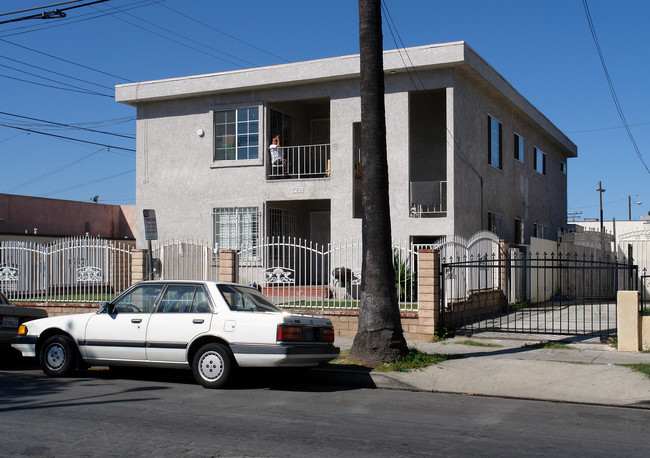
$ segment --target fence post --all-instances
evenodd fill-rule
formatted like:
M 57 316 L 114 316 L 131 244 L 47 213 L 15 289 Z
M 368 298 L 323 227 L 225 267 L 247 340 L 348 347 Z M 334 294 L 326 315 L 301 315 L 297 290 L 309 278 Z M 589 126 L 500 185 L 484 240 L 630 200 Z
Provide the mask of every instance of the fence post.
M 623 351 L 638 352 L 640 348 L 639 329 L 640 320 L 639 319 L 639 291 L 617 291 L 617 324 L 618 350 Z
M 419 338 L 426 339 L 433 337 L 439 324 L 440 298 L 440 258 L 439 251 L 428 249 L 418 250 L 418 328 L 417 333 Z
M 237 251 L 233 250 L 219 250 L 219 281 L 228 282 L 237 282 L 238 276 L 238 266 Z
M 508 267 L 509 253 L 509 247 L 506 241 L 501 239 L 499 242 L 499 252 L 498 256 L 499 276 L 499 283 L 498 287 L 503 293 L 504 297 L 509 298 L 509 289 L 508 275 L 509 271 Z
M 147 258 L 148 250 L 144 249 L 134 249 L 130 251 L 132 255 L 131 272 L 131 280 L 133 284 L 139 281 L 145 280 L 147 276 Z

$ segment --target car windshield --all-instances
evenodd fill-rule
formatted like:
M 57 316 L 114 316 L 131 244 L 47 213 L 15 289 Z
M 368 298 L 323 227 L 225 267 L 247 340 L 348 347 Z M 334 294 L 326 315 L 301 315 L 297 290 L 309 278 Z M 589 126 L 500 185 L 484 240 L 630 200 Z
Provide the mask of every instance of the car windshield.
M 280 312 L 282 311 L 256 289 L 249 287 L 234 285 L 217 285 L 221 293 L 231 310 L 236 311 L 267 312 Z

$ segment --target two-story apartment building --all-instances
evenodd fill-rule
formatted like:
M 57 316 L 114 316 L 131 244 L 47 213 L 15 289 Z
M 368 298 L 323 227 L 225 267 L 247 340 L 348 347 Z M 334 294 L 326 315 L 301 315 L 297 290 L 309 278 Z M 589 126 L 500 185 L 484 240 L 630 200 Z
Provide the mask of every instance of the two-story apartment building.
M 363 167 L 359 160 L 360 116 L 359 55 L 354 55 L 274 66 L 121 85 L 116 87 L 116 101 L 137 107 L 137 211 L 156 209 L 160 239 L 195 238 L 213 241 L 224 249 L 257 246 L 265 236 L 294 236 L 320 243 L 358 237 L 361 232 L 360 190 Z M 455 234 L 467 237 L 482 229 L 492 230 L 512 243 L 526 244 L 530 237 L 554 238 L 566 224 L 567 159 L 578 156 L 576 146 L 463 41 L 388 51 L 384 53 L 386 115 L 392 233 L 396 239 L 428 244 L 442 236 Z M 137 227 L 138 244 L 144 245 L 144 228 L 140 217 Z M 279 147 L 270 149 L 273 137 L 279 137 Z

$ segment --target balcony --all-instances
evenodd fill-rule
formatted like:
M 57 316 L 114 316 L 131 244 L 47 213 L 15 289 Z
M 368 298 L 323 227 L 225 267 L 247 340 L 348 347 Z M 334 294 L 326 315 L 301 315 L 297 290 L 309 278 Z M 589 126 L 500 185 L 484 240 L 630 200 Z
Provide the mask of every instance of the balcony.
M 330 158 L 330 144 L 319 144 L 317 145 L 291 146 L 278 148 L 274 158 L 271 158 L 267 177 L 274 180 L 283 179 L 328 178 L 329 178 L 331 173 Z
M 447 214 L 447 181 L 422 181 L 420 182 L 411 182 L 410 187 L 410 217 L 419 218 L 426 218 L 445 217 Z

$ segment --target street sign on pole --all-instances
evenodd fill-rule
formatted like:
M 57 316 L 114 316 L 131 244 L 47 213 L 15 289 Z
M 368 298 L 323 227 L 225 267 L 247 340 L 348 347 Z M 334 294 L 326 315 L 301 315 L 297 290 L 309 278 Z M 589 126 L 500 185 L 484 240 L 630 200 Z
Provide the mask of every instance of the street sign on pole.
M 158 240 L 157 226 L 155 210 L 150 209 L 143 210 L 144 219 L 145 239 L 148 240 Z
M 152 251 L 151 240 L 157 240 L 158 238 L 156 217 L 155 210 L 149 209 L 143 210 L 144 222 L 145 234 L 145 238 L 148 242 L 148 258 L 147 272 L 146 279 L 153 279 L 153 255 Z

